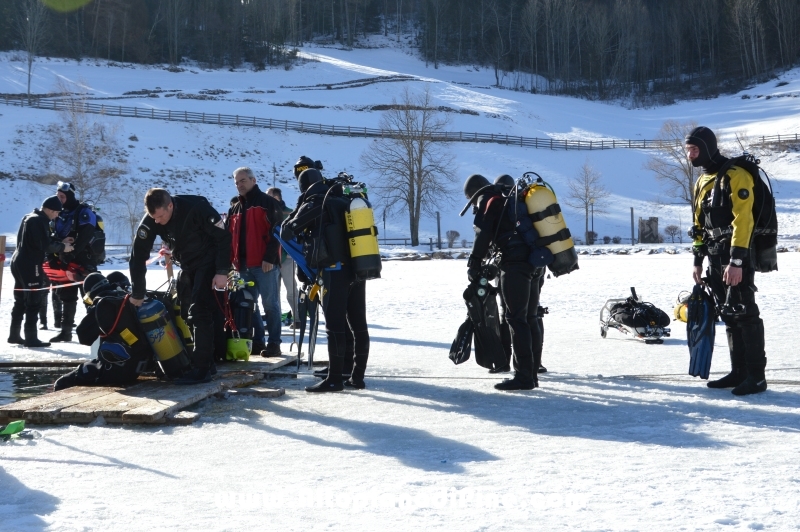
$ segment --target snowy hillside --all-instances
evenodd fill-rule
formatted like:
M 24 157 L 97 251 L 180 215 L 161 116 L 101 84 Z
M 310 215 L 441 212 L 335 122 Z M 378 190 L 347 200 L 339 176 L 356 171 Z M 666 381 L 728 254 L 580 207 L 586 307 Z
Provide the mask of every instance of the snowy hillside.
M 309 61 L 288 70 L 208 70 L 193 64 L 173 73 L 156 66 L 108 64 L 102 61 L 36 60 L 32 90 L 36 93 L 54 92 L 59 79 L 82 86 L 93 103 L 289 120 L 344 126 L 377 127 L 382 113 L 372 108 L 390 104 L 406 87 L 417 92 L 429 87 L 435 104 L 448 107 L 452 131 L 491 133 L 562 139 L 653 139 L 665 120 L 695 120 L 718 131 L 729 153 L 734 152 L 733 134 L 767 135 L 800 131 L 800 69 L 783 75 L 781 87 L 775 80 L 737 94 L 654 109 L 626 109 L 622 106 L 561 97 L 542 96 L 492 87 L 493 72 L 464 66 L 431 68 L 402 49 L 384 48 L 351 50 L 305 47 L 300 54 Z M 206 194 L 220 211 L 225 210 L 234 191 L 229 174 L 237 166 L 248 165 L 257 170 L 262 184 L 282 186 L 289 205 L 297 197 L 290 167 L 300 154 L 322 160 L 328 173 L 346 170 L 369 183 L 379 178 L 361 165 L 359 155 L 370 148 L 370 139 L 337 137 L 246 127 L 220 126 L 128 118 L 108 118 L 118 129 L 130 173 L 119 185 L 140 196 L 149 186 L 165 186 L 175 192 Z M 671 223 L 686 227 L 690 212 L 684 207 L 656 205 L 664 196 L 652 173 L 643 167 L 651 153 L 642 150 L 556 151 L 487 144 L 452 143 L 447 146 L 456 156 L 458 181 L 442 214 L 442 233 L 453 228 L 469 238 L 471 217 L 457 218 L 464 201 L 459 186 L 470 173 L 481 173 L 491 178 L 505 172 L 515 176 L 534 169 L 561 191 L 586 161 L 603 174 L 604 183 L 613 194 L 605 213 L 594 213 L 594 230 L 600 235 L 630 237 L 630 206 L 638 217 L 659 216 L 661 228 Z M 41 128 L 58 120 L 57 112 L 0 105 L 0 173 L 41 173 Z M 800 155 L 793 153 L 764 153 L 761 163 L 775 178 L 782 236 L 800 235 Z M 22 180 L 3 179 L 6 201 L 0 221 L 0 234 L 15 235 L 20 217 L 52 192 L 51 188 Z M 15 54 L 0 54 L 0 94 L 25 91 L 25 67 Z M 405 217 L 387 220 L 388 238 L 409 236 Z M 583 234 L 583 214 L 567 211 L 567 219 L 575 234 Z M 123 241 L 127 238 L 111 212 L 111 241 Z M 435 217 L 422 220 L 423 240 L 436 233 Z

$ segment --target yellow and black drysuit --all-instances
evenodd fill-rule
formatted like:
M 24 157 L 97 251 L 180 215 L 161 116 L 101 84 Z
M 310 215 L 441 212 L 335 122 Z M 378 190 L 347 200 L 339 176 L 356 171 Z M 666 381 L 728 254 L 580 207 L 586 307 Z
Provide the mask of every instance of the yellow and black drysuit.
M 766 360 L 764 348 L 764 328 L 755 299 L 754 268 L 751 248 L 756 230 L 757 213 L 753 211 L 759 191 L 755 176 L 740 166 L 731 166 L 728 159 L 720 155 L 716 148 L 716 138 L 708 128 L 699 127 L 686 138 L 686 143 L 698 146 L 702 154 L 692 162 L 705 168 L 694 186 L 693 207 L 694 266 L 702 266 L 704 258 L 708 257 L 708 266 L 704 280 L 711 288 L 726 329 L 732 369 L 730 374 L 716 381 L 709 381 L 708 386 L 712 388 L 734 388 L 733 394 L 743 395 L 767 389 L 764 374 Z M 742 281 L 735 286 L 727 286 L 723 280 L 723 274 L 729 265 L 742 268 Z

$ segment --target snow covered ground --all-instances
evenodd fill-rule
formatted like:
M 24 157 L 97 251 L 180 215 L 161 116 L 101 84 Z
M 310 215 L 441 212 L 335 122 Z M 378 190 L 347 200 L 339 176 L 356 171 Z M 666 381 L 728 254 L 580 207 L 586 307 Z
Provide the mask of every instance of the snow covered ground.
M 384 263 L 383 279 L 368 282 L 368 313 L 372 343 L 366 390 L 318 396 L 302 391 L 314 377 L 275 380 L 288 391 L 279 399 L 239 398 L 209 399 L 195 407 L 202 419 L 189 427 L 43 427 L 40 440 L 0 443 L 0 529 L 7 530 L 507 530 L 797 530 L 800 511 L 800 368 L 795 343 L 800 253 L 780 254 L 780 272 L 757 276 L 758 298 L 766 326 L 768 392 L 738 399 L 727 390 L 709 390 L 703 381 L 687 376 L 688 358 L 683 324 L 673 322 L 673 335 L 662 345 L 647 345 L 613 331 L 601 340 L 597 316 L 605 299 L 627 296 L 632 285 L 644 299 L 669 312 L 679 291 L 690 288 L 691 256 L 640 253 L 628 256 L 580 256 L 580 271 L 545 282 L 542 301 L 546 307 L 544 364 L 550 369 L 535 392 L 499 393 L 491 387 L 498 380 L 471 361 L 455 367 L 447 357 L 450 343 L 466 313 L 460 296 L 466 283 L 465 260 Z M 0 360 L 85 356 L 85 347 L 31 350 L 0 344 Z M 729 370 L 723 328 L 719 326 L 712 375 Z M 7 332 L 11 282 L 6 269 L 0 306 L 0 331 Z M 148 278 L 151 287 L 165 279 L 164 271 L 153 267 Z M 0 390 L 8 390 L 9 378 L 0 374 Z
M 750 135 L 795 134 L 800 129 L 800 69 L 791 70 L 775 80 L 715 99 L 691 101 L 653 109 L 629 109 L 613 104 L 534 94 L 492 87 L 494 75 L 490 69 L 443 65 L 438 69 L 428 68 L 418 58 L 375 37 L 375 48 L 348 50 L 306 45 L 300 54 L 310 61 L 287 70 L 209 70 L 197 65 L 184 65 L 183 72 L 169 72 L 160 66 L 124 65 L 91 60 L 37 59 L 32 90 L 39 94 L 55 91 L 58 79 L 86 91 L 93 103 L 186 111 L 233 114 L 345 126 L 378 127 L 382 112 L 371 108 L 392 103 L 407 88 L 415 94 L 429 88 L 434 105 L 450 107 L 451 130 L 562 139 L 653 139 L 665 120 L 698 121 L 716 130 L 727 153 L 738 153 L 735 133 Z M 218 126 L 128 118 L 108 118 L 117 127 L 129 173 L 119 186 L 141 196 L 148 186 L 165 186 L 175 192 L 205 194 L 222 212 L 234 192 L 229 173 L 242 164 L 255 168 L 262 184 L 283 187 L 288 204 L 297 196 L 290 166 L 303 154 L 322 160 L 329 175 L 345 169 L 370 184 L 380 178 L 362 165 L 358 156 L 370 149 L 371 139 L 333 137 L 247 127 Z M 691 212 L 685 207 L 659 204 L 676 200 L 665 197 L 659 184 L 644 166 L 651 154 L 644 150 L 555 151 L 488 144 L 452 143 L 448 147 L 456 157 L 453 194 L 440 208 L 443 234 L 452 229 L 469 236 L 472 220 L 456 216 L 463 204 L 461 184 L 470 173 L 481 173 L 491 178 L 506 172 L 517 177 L 529 169 L 539 173 L 564 195 L 567 181 L 587 162 L 600 172 L 612 195 L 608 205 L 594 214 L 594 230 L 601 236 L 630 237 L 630 207 L 637 217 L 659 216 L 661 228 L 673 223 L 686 229 Z M 57 112 L 0 106 L 0 173 L 42 173 L 41 128 L 58 120 Z M 774 178 L 782 236 L 800 235 L 800 156 L 792 152 L 763 152 L 762 164 Z M 20 218 L 52 191 L 52 187 L 9 179 L 1 181 L 7 200 L 0 221 L 0 233 L 14 238 Z M 20 93 L 26 84 L 25 67 L 18 54 L 0 53 L 0 93 Z M 387 233 L 390 239 L 409 236 L 406 217 L 387 218 Z M 565 209 L 568 224 L 578 236 L 583 233 L 584 214 Z M 126 243 L 122 230 L 114 222 L 114 210 L 104 205 L 112 220 L 107 220 L 114 243 Z M 436 235 L 435 215 L 421 220 L 423 240 Z M 394 82 L 376 82 L 376 76 L 394 76 Z

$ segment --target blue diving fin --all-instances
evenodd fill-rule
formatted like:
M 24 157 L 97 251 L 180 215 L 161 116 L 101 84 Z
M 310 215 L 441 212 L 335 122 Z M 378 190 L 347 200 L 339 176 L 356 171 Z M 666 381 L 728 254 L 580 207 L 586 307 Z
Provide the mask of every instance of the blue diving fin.
M 687 338 L 690 355 L 689 375 L 698 376 L 704 379 L 708 379 L 710 370 L 714 346 L 715 334 L 716 310 L 713 298 L 702 285 L 696 284 L 688 301 L 687 324 Z

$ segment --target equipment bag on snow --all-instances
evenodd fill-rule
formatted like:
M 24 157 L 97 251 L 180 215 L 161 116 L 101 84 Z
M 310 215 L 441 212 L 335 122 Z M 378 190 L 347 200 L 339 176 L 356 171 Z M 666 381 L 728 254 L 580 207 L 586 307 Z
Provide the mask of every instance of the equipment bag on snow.
M 670 318 L 665 312 L 650 303 L 636 301 L 629 297 L 625 302 L 617 303 L 611 307 L 611 317 L 616 321 L 626 326 L 636 329 L 640 334 L 644 334 L 644 329 L 658 327 L 667 327 L 670 323 Z

